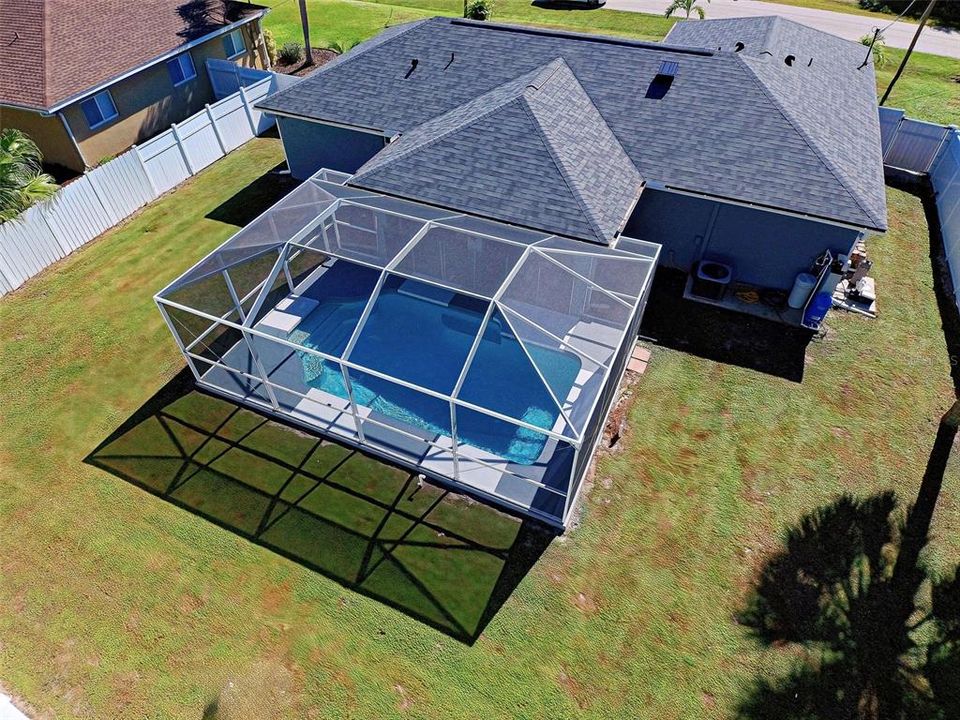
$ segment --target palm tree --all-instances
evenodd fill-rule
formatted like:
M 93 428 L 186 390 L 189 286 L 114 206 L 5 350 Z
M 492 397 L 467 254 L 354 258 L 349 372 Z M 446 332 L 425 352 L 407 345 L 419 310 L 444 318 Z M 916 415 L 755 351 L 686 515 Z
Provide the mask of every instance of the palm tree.
M 42 170 L 42 155 L 38 147 L 29 137 L 19 130 L 9 129 L 0 131 L 0 222 L 12 219 L 35 203 L 51 197 L 58 189 L 54 179 Z
M 303 34 L 304 38 L 305 60 L 305 65 L 312 65 L 314 60 L 310 35 L 309 24 L 306 0 L 299 0 L 299 7 Z
M 670 17 L 676 12 L 680 10 L 685 11 L 686 19 L 690 18 L 691 12 L 695 12 L 700 19 L 705 19 L 705 14 L 704 9 L 697 4 L 699 0 L 674 0 L 667 8 L 665 12 L 665 17 Z M 710 0 L 705 0 L 708 4 Z

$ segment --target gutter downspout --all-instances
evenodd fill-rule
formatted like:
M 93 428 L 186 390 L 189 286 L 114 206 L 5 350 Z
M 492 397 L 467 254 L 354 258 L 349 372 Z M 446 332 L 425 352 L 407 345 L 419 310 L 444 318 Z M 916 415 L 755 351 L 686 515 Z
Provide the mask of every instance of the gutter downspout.
M 72 145 L 76 151 L 84 167 L 85 168 L 89 166 L 72 130 L 66 117 L 63 112 L 57 112 L 56 114 L 60 119 L 64 127 Z
M 257 41 L 257 48 L 264 69 L 272 71 L 272 65 L 266 45 L 263 29 L 262 20 L 262 16 L 258 18 L 256 23 L 258 32 Z

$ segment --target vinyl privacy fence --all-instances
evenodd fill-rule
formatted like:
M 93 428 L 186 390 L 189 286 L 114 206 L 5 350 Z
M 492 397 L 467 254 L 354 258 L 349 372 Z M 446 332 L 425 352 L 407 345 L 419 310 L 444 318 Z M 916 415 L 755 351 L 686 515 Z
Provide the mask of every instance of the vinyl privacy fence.
M 899 109 L 880 107 L 879 112 L 884 165 L 919 173 L 928 173 L 939 156 L 941 148 L 948 138 L 950 128 L 936 124 L 906 117 L 904 111 Z
M 960 289 L 960 130 L 952 128 L 930 170 L 930 179 L 935 193 L 935 197 L 947 261 L 949 266 L 955 293 Z M 955 295 L 955 300 L 960 306 L 960 295 Z
M 249 85 L 239 85 L 236 91 L 159 135 L 85 174 L 64 187 L 50 200 L 30 208 L 16 219 L 0 224 L 0 296 L 15 289 L 42 270 L 117 224 L 148 203 L 272 126 L 274 121 L 253 107 L 257 101 L 297 79 L 254 70 L 262 77 Z

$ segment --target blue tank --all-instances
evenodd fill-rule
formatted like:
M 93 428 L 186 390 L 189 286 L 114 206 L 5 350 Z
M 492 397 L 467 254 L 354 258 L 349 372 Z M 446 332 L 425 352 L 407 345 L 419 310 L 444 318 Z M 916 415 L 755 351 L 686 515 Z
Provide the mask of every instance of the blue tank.
M 832 295 L 827 292 L 821 292 L 811 301 L 806 310 L 803 319 L 803 325 L 814 328 L 818 327 L 831 307 L 833 302 Z

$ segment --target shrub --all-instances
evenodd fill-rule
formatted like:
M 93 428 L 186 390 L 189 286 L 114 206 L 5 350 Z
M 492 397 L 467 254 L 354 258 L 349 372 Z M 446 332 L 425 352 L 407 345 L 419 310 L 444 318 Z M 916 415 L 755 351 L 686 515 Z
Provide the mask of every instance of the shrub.
M 339 54 L 344 54 L 357 45 L 359 41 L 355 39 L 349 39 L 347 40 L 336 40 L 331 43 L 329 49 Z
M 859 0 L 858 5 L 864 9 L 898 15 L 904 11 L 907 17 L 919 18 L 927 7 L 927 1 L 913 2 L 909 0 Z M 934 7 L 931 14 L 931 18 L 934 23 L 952 27 L 960 27 L 960 2 L 938 2 Z
M 464 17 L 470 19 L 484 21 L 490 19 L 493 13 L 493 0 L 472 0 L 465 6 Z
M 280 62 L 286 65 L 291 65 L 301 61 L 303 54 L 303 44 L 295 42 L 289 42 L 280 47 L 278 54 L 278 58 Z
M 885 39 L 882 33 L 878 34 L 874 43 L 873 40 L 873 33 L 868 33 L 860 38 L 860 42 L 868 48 L 873 41 L 872 55 L 875 67 L 880 67 L 886 62 L 886 48 Z
M 275 37 L 271 30 L 267 29 L 263 29 L 263 37 L 265 48 L 265 50 L 271 64 L 275 64 L 277 60 L 277 46 Z

